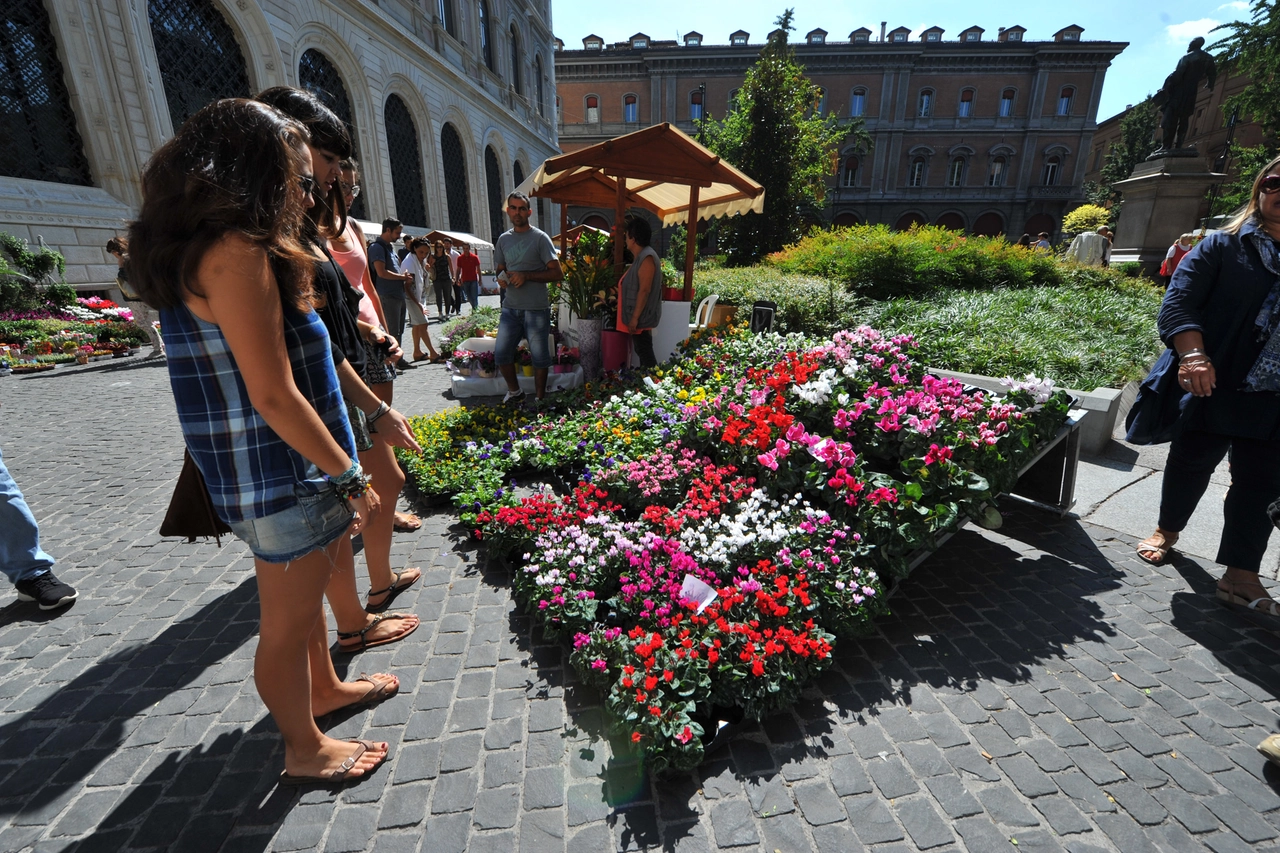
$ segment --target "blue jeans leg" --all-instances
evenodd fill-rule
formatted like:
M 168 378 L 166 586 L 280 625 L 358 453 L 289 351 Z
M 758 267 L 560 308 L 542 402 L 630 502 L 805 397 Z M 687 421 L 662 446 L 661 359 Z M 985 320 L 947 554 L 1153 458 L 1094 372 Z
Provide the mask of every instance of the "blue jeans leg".
M 0 569 L 12 583 L 31 578 L 51 570 L 56 561 L 41 548 L 37 523 L 21 492 L 4 464 L 0 454 Z
M 473 312 L 478 308 L 479 288 L 480 285 L 479 281 L 467 281 L 462 284 L 463 293 L 466 301 L 470 303 Z

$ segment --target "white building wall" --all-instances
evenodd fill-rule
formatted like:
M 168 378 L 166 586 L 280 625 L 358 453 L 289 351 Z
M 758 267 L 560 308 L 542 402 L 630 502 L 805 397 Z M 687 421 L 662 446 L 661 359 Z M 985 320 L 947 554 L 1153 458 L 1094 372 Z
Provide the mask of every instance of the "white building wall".
M 384 102 L 392 92 L 402 97 L 417 126 L 428 222 L 407 224 L 449 229 L 439 131 L 447 120 L 455 125 L 466 151 L 473 232 L 490 238 L 484 152 L 487 143 L 497 152 L 505 189 L 514 189 L 511 151 L 518 151 L 526 177 L 546 158 L 559 153 L 554 118 L 554 64 L 548 0 L 490 0 L 491 27 L 496 73 L 488 71 L 478 53 L 476 2 L 455 0 L 460 38 L 449 37 L 435 17 L 436 0 L 221 0 L 212 0 L 237 35 L 252 92 L 279 84 L 298 85 L 298 60 L 309 47 L 318 49 L 337 67 L 350 98 L 364 174 L 362 184 L 368 218 L 378 220 L 396 213 L 384 122 Z M 36 243 L 40 241 L 67 256 L 67 281 L 84 290 L 105 289 L 114 280 L 115 264 L 102 247 L 111 235 L 121 233 L 140 202 L 140 175 L 148 157 L 173 133 L 144 0 L 44 0 L 94 185 L 85 187 L 0 176 L 0 229 Z M 510 81 L 510 24 L 515 20 L 521 36 L 524 97 L 516 95 Z M 543 55 L 545 119 L 537 111 L 533 56 Z M 549 223 L 534 223 L 553 231 L 559 212 L 549 208 Z

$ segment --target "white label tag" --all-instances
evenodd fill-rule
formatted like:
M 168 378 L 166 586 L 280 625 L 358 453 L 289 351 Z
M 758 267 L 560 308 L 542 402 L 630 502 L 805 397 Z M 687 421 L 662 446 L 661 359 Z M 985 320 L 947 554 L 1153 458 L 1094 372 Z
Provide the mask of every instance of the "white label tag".
M 686 574 L 682 582 L 681 593 L 682 599 L 698 602 L 696 613 L 701 614 L 703 610 L 717 599 L 717 593 L 715 589 L 693 576 Z

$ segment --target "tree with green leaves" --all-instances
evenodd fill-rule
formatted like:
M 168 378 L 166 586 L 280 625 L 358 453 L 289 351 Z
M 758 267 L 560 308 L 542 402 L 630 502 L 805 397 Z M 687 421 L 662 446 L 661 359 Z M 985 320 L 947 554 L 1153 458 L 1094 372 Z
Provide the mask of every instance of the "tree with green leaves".
M 1108 151 L 1101 173 L 1101 182 L 1090 194 L 1089 203 L 1110 205 L 1113 224 L 1119 218 L 1122 201 L 1122 193 L 1114 188 L 1114 184 L 1129 178 L 1136 167 L 1158 148 L 1159 144 L 1155 139 L 1155 132 L 1159 125 L 1159 110 L 1149 97 L 1128 110 L 1120 121 L 1121 139 Z
M 1276 147 L 1266 144 L 1250 147 L 1243 147 L 1233 143 L 1230 147 L 1229 158 L 1235 176 L 1210 191 L 1211 203 L 1210 216 L 1229 215 L 1244 207 L 1251 198 L 1253 182 L 1258 174 L 1275 156 Z
M 1210 46 L 1210 50 L 1216 52 L 1215 60 L 1231 74 L 1247 76 L 1251 83 L 1240 92 L 1226 99 L 1223 105 L 1224 117 L 1250 115 L 1268 137 L 1280 136 L 1280 48 L 1280 5 L 1274 0 L 1253 0 L 1250 20 L 1226 23 L 1214 29 L 1227 31 L 1222 39 Z
M 821 99 L 820 89 L 807 78 L 788 42 L 788 34 L 794 29 L 792 8 L 776 20 L 777 28 L 748 72 L 731 111 L 720 122 L 707 118 L 700 125 L 709 148 L 765 187 L 764 213 L 753 213 L 721 223 L 720 243 L 727 249 L 730 264 L 748 264 L 799 239 L 806 215 L 819 210 L 827 178 L 832 174 L 835 150 L 853 136 L 862 148 L 869 149 L 871 140 L 859 119 L 844 125 L 833 115 L 822 116 L 816 108 Z

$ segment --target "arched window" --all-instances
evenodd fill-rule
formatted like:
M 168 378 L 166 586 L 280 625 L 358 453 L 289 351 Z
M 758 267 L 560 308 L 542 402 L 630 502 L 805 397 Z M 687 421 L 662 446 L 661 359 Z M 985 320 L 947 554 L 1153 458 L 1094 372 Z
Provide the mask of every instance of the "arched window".
M 689 113 L 691 121 L 697 121 L 702 119 L 703 115 L 703 95 L 701 90 L 694 90 L 690 95 L 690 109 Z
M 1061 170 L 1061 157 L 1054 155 L 1046 158 L 1044 164 L 1042 175 L 1042 184 L 1045 186 L 1052 186 L 1057 185 Z
M 949 229 L 955 231 L 964 231 L 964 222 L 963 218 L 959 213 L 953 212 L 947 212 L 939 216 L 934 223 L 937 226 Z
M 543 64 L 540 55 L 536 55 L 534 65 L 536 98 L 536 103 L 539 116 L 545 117 L 545 96 L 543 74 Z
M 468 184 L 464 151 L 461 140 L 452 124 L 446 123 L 441 132 L 441 153 L 446 185 L 446 193 L 450 230 L 467 233 L 472 231 Z
M 1057 116 L 1069 116 L 1071 113 L 1072 103 L 1075 91 L 1074 87 L 1070 86 L 1066 86 L 1061 89 L 1058 101 L 1057 112 Z
M 596 123 L 600 122 L 599 103 L 598 96 L 590 95 L 585 98 L 585 119 L 587 123 Z
M 922 89 L 919 94 L 918 107 L 917 113 L 918 117 L 927 117 L 931 116 L 933 112 L 934 92 L 932 89 Z
M 555 120 L 557 124 L 561 123 L 563 121 L 562 110 L 562 103 L 561 98 L 557 95 L 555 98 Z
M 631 123 L 635 123 L 639 121 L 638 112 L 638 99 L 636 95 L 632 94 L 627 94 L 623 100 L 623 114 L 624 122 Z
M 980 215 L 975 221 L 972 229 L 972 233 L 979 236 L 984 236 L 993 237 L 998 236 L 1004 232 L 1004 222 L 1002 217 L 999 213 L 993 212 L 988 212 Z
M 1013 111 L 1015 96 L 1015 91 L 1011 88 L 1002 91 L 999 112 L 999 117 L 1012 117 Z
M 894 226 L 894 230 L 899 231 L 905 231 L 910 229 L 915 226 L 927 224 L 927 220 L 921 214 L 914 212 L 910 212 L 902 215 Z
M 301 87 L 313 93 L 347 125 L 354 150 L 359 157 L 356 127 L 353 120 L 353 112 L 347 91 L 337 70 L 324 54 L 315 49 L 308 49 L 301 57 L 299 63 L 299 82 Z M 349 212 L 355 218 L 365 218 L 365 195 L 360 195 L 354 201 Z
M 860 164 L 858 156 L 849 156 L 844 159 L 842 178 L 841 182 L 843 187 L 856 187 L 857 172 Z
M 925 169 L 926 162 L 924 156 L 917 156 L 910 163 L 908 175 L 908 185 L 911 187 L 920 187 L 924 185 Z
M 824 114 L 826 110 L 826 89 L 822 87 L 818 87 L 814 104 L 815 115 L 820 116 Z
M 384 112 L 386 134 L 397 217 L 407 225 L 427 226 L 427 218 L 418 134 L 412 118 L 402 99 L 398 95 L 392 94 L 387 97 Z
M 513 177 L 514 187 L 518 188 L 524 182 L 525 178 L 524 169 L 520 161 L 516 160 L 513 164 Z
M 865 111 L 866 98 L 867 90 L 861 86 L 852 91 L 850 102 L 850 117 L 860 117 L 864 115 Z
M 987 186 L 998 187 L 1003 186 L 1006 179 L 1007 165 L 1006 157 L 999 156 L 992 159 L 988 176 Z
M 457 38 L 457 29 L 456 16 L 454 10 L 454 0 L 437 0 L 437 11 L 440 24 L 445 30 L 448 35 Z
M 478 20 L 478 28 L 481 56 L 486 67 L 491 71 L 496 73 L 494 58 L 488 0 L 478 0 L 477 8 Z
M 93 184 L 76 123 L 45 4 L 39 0 L 17 0 L 9 3 L 0 26 L 0 120 L 4 128 L 0 135 L 0 175 L 26 179 L 89 186 Z
M 207 0 L 149 0 L 147 7 L 157 60 L 173 127 L 175 131 L 196 111 L 215 100 L 228 97 L 249 97 L 250 89 L 243 57 L 233 31 L 221 13 Z
M 966 118 L 972 116 L 974 95 L 974 89 L 966 89 L 961 92 L 960 99 L 958 106 L 958 116 Z
M 518 32 L 516 26 L 512 24 L 510 30 L 510 55 L 512 82 L 515 92 L 520 95 L 524 95 L 522 68 L 522 54 Z
M 734 112 L 737 108 L 738 97 L 740 93 L 741 89 L 733 89 L 729 94 L 726 112 Z
M 963 184 L 964 173 L 966 163 L 963 157 L 956 157 L 951 160 L 948 167 L 947 182 L 947 187 L 961 187 Z
M 490 240 L 496 242 L 498 236 L 507 230 L 504 209 L 505 194 L 503 188 L 501 172 L 496 153 L 492 146 L 486 146 L 484 158 L 486 178 L 487 197 L 489 209 L 491 234 Z

